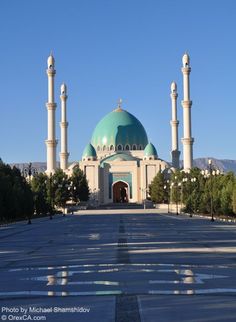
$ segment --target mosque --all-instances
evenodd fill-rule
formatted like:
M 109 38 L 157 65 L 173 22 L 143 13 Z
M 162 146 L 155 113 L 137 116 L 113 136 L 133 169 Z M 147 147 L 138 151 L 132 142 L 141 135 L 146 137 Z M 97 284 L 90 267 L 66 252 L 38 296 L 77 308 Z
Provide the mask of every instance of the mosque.
M 175 82 L 171 82 L 171 98 L 172 118 L 170 122 L 171 126 L 172 148 L 171 152 L 172 160 L 171 164 L 159 158 L 155 146 L 148 139 L 146 131 L 140 121 L 133 115 L 122 108 L 122 102 L 120 99 L 117 107 L 102 118 L 93 131 L 90 142 L 86 146 L 83 152 L 81 161 L 69 165 L 68 161 L 69 155 L 67 145 L 67 131 L 68 127 L 67 116 L 67 88 L 65 84 L 61 84 L 61 120 L 60 124 L 61 130 L 61 137 L 60 168 L 70 176 L 73 172 L 74 167 L 78 167 L 86 174 L 92 198 L 96 198 L 100 204 L 104 204 L 124 202 L 131 203 L 140 203 L 147 198 L 149 186 L 156 174 L 160 171 L 164 172 L 173 171 L 179 168 L 179 162 L 180 154 L 178 140 L 177 99 L 177 86 Z M 183 98 L 182 102 L 183 112 L 183 136 L 182 140 L 183 148 L 183 166 L 185 171 L 189 171 L 192 167 L 193 159 L 193 144 L 194 140 L 191 134 L 191 109 L 192 103 L 190 96 L 189 76 L 191 71 L 189 54 L 184 53 L 182 60 L 183 64 L 182 68 L 183 80 Z M 47 70 L 48 80 L 48 101 L 46 104 L 48 115 L 48 139 L 45 141 L 47 149 L 47 168 L 46 173 L 49 175 L 54 173 L 56 169 L 56 151 L 57 141 L 55 137 L 55 116 L 56 104 L 54 98 L 55 61 L 52 53 L 48 58 L 48 66 Z

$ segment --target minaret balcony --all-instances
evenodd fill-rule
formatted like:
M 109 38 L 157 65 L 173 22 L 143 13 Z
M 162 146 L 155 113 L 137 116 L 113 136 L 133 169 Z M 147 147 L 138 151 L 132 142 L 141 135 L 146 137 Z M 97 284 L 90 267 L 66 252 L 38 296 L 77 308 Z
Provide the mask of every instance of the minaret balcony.
M 181 140 L 184 146 L 185 145 L 193 145 L 194 141 L 194 138 L 182 138 Z
M 187 101 L 183 101 L 185 100 L 181 101 L 181 104 L 183 108 L 191 108 L 192 104 L 192 101 L 191 100 Z
M 56 73 L 56 70 L 54 69 L 47 69 L 46 72 L 48 76 L 50 76 L 54 77 Z
M 170 123 L 171 125 L 176 127 L 177 126 L 179 125 L 179 121 L 177 120 L 171 120 Z
M 46 104 L 47 110 L 55 110 L 57 105 L 56 103 L 47 102 Z
M 69 123 L 67 122 L 60 122 L 61 129 L 62 128 L 67 128 Z
M 182 67 L 182 69 L 181 69 L 183 74 L 184 74 L 187 75 L 185 74 L 189 75 L 191 71 L 191 67 Z
M 67 95 L 60 95 L 61 102 L 62 101 L 66 101 L 68 97 Z
M 45 145 L 46 143 L 47 147 L 53 147 L 53 148 L 57 146 L 58 140 L 45 140 Z

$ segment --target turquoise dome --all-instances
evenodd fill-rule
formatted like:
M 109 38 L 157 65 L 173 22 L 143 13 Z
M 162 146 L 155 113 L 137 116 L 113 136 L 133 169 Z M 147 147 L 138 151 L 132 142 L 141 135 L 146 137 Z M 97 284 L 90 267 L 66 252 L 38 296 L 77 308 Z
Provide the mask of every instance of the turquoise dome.
M 88 157 L 92 157 L 96 158 L 97 154 L 96 156 L 96 152 L 93 146 L 89 143 L 90 144 L 87 144 L 83 152 L 82 157 L 84 158 Z
M 106 149 L 113 150 L 136 150 L 134 149 L 143 150 L 148 143 L 148 140 L 146 132 L 143 126 L 137 118 L 130 113 L 124 110 L 119 107 L 106 115 L 97 125 L 94 131 L 92 136 L 91 143 L 97 150 L 102 150 Z M 120 144 L 122 147 L 121 149 Z
M 156 149 L 152 143 L 147 143 L 149 144 L 145 147 L 144 152 L 144 156 L 157 156 L 157 152 Z

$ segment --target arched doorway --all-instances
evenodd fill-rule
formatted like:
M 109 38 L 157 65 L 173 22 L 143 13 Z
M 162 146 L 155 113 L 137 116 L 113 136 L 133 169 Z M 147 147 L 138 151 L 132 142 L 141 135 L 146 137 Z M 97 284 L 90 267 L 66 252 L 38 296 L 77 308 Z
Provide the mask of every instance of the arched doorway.
M 128 201 L 128 184 L 122 181 L 118 181 L 113 184 L 113 202 L 116 203 L 127 203 Z

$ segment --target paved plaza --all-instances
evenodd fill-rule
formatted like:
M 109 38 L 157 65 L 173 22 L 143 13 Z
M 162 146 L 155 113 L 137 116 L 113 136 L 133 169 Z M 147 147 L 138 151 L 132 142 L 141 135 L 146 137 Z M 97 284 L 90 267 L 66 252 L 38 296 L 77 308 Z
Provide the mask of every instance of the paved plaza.
M 34 220 L 32 226 L 22 222 L 0 228 L 0 263 L 1 267 L 0 284 L 0 303 L 2 320 L 9 320 L 15 317 L 41 321 L 136 322 L 154 322 L 177 321 L 199 322 L 208 321 L 236 321 L 236 225 L 232 223 L 212 222 L 208 219 L 163 213 L 159 210 L 137 210 L 111 210 L 81 211 L 76 214 L 67 216 L 57 215 L 51 220 L 44 218 Z

